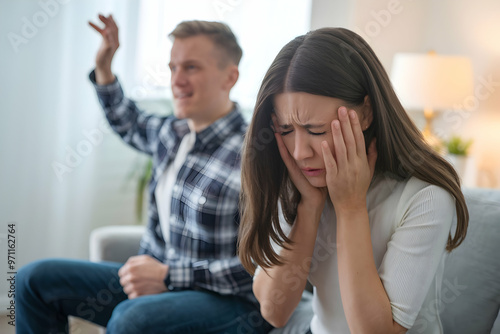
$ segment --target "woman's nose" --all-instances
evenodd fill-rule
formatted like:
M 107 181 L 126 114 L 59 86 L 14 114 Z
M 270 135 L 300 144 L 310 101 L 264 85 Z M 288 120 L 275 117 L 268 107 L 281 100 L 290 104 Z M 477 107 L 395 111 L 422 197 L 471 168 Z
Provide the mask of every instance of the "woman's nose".
M 304 160 L 313 156 L 313 149 L 310 145 L 309 141 L 306 134 L 298 133 L 301 131 L 295 131 L 297 132 L 295 136 L 295 145 L 294 149 L 293 156 L 296 161 L 299 161 Z

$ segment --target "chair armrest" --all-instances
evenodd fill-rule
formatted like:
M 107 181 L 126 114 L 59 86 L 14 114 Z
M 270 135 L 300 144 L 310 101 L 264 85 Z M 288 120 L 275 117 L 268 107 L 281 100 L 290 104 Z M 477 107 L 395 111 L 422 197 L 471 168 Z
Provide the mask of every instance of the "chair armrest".
M 90 237 L 90 261 L 96 262 L 103 261 L 111 261 L 124 263 L 130 256 L 137 255 L 141 238 L 145 230 L 145 226 L 140 225 L 136 226 L 126 225 L 128 226 L 109 226 L 98 228 L 92 231 Z

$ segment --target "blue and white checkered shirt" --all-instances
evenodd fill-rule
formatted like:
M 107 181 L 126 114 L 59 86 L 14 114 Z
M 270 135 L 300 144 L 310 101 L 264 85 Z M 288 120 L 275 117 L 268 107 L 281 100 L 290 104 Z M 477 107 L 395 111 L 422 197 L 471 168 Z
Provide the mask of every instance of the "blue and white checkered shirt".
M 141 241 L 139 253 L 150 255 L 169 266 L 169 273 L 166 279 L 167 286 L 170 290 L 193 289 L 206 289 L 222 294 L 240 295 L 254 301 L 252 290 L 252 279 L 242 266 L 236 254 L 237 233 L 240 220 L 238 206 L 241 183 L 240 152 L 246 128 L 246 124 L 236 104 L 234 110 L 197 134 L 193 149 L 189 152 L 178 174 L 172 191 L 170 221 L 170 242 L 166 245 L 161 228 L 154 191 L 160 177 L 167 167 L 174 159 L 183 136 L 189 133 L 187 121 L 178 119 L 173 116 L 161 117 L 142 113 L 136 106 L 134 102 L 126 98 L 118 81 L 108 85 L 100 86 L 95 83 L 95 76 L 93 71 L 89 76 L 94 85 L 100 102 L 112 128 L 126 143 L 153 157 L 153 173 L 149 188 L 150 200 L 148 215 L 148 227 Z

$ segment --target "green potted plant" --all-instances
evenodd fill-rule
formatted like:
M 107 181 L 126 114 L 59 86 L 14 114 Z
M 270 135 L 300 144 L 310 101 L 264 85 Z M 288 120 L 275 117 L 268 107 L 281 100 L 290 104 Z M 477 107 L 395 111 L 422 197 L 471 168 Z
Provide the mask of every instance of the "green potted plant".
M 136 159 L 136 160 L 131 170 L 126 178 L 126 183 L 128 184 L 131 182 L 135 183 L 136 191 L 136 195 L 135 210 L 137 223 L 140 224 L 143 222 L 143 215 L 145 202 L 146 188 L 152 175 L 152 160 L 150 157 L 144 158 L 141 156 Z
M 460 137 L 456 135 L 453 135 L 449 140 L 445 142 L 446 147 L 448 154 L 450 154 L 458 156 L 466 156 L 468 155 L 468 151 L 472 143 L 472 140 L 465 140 Z
M 447 153 L 446 157 L 449 162 L 453 165 L 459 176 L 463 179 L 465 173 L 468 153 L 473 141 L 470 139 L 466 140 L 461 137 L 457 135 L 452 135 L 449 140 L 444 142 Z

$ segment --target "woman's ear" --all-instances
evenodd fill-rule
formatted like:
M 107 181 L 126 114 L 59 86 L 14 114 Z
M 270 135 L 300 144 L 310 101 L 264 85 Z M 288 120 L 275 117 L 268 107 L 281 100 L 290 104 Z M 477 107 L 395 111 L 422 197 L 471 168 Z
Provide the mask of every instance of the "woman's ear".
M 364 98 L 363 106 L 362 106 L 360 111 L 361 111 L 362 118 L 361 123 L 362 129 L 363 131 L 367 129 L 371 124 L 373 120 L 373 113 L 370 99 L 368 95 L 367 94 Z

